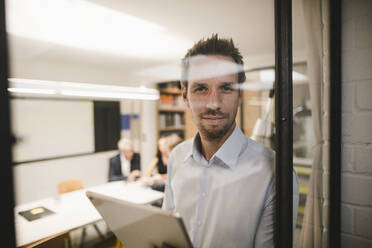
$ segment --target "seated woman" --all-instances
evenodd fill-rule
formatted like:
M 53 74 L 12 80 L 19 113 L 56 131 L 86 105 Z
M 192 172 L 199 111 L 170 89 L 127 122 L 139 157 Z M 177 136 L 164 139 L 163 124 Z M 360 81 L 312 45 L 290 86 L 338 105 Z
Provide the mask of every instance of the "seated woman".
M 183 140 L 176 134 L 172 134 L 168 136 L 162 137 L 158 140 L 158 144 L 157 155 L 152 160 L 143 178 L 142 177 L 142 182 L 146 185 L 150 186 L 154 189 L 161 190 L 159 191 L 164 191 L 164 185 L 167 178 L 167 168 L 168 158 L 171 151 L 174 147 Z

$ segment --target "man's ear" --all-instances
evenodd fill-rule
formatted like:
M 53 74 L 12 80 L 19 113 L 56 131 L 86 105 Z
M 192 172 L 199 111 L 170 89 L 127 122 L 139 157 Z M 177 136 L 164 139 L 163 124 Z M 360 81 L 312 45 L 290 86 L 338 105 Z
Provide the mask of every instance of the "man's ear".
M 187 107 L 189 107 L 189 103 L 187 97 L 187 89 L 183 84 L 181 87 L 182 97 Z

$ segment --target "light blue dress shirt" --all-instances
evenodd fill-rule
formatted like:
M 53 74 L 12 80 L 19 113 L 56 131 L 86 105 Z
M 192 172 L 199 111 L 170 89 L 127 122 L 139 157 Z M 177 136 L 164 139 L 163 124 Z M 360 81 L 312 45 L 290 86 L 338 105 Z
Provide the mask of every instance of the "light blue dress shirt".
M 181 215 L 194 247 L 212 248 L 223 247 L 232 247 L 236 248 L 243 247 L 274 247 L 274 240 L 275 184 L 274 180 L 275 164 L 275 153 L 263 145 L 246 137 L 236 124 L 234 131 L 220 148 L 212 157 L 208 163 L 200 151 L 200 139 L 199 135 L 182 143 L 173 149 L 168 161 L 168 173 L 163 204 L 163 209 L 169 210 Z M 297 198 L 294 201 L 294 225 L 296 219 L 298 203 L 298 179 L 294 171 L 294 194 Z

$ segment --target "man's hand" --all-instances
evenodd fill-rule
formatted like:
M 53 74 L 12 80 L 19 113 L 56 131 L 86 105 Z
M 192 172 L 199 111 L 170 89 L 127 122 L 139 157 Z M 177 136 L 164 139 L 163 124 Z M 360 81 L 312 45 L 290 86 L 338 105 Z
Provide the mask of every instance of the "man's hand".
M 139 170 L 135 170 L 133 171 L 132 171 L 128 177 L 128 182 L 132 182 L 137 180 L 141 175 L 141 172 Z
M 142 184 L 146 186 L 150 186 L 154 183 L 152 178 L 150 177 L 142 177 L 141 182 L 142 180 Z

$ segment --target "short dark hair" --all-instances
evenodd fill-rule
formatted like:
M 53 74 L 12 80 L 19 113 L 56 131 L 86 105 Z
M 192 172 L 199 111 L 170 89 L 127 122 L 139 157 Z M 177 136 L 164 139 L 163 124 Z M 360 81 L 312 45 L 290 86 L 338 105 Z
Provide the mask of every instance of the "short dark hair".
M 243 66 L 243 58 L 240 52 L 237 47 L 236 48 L 232 39 L 220 38 L 219 39 L 218 34 L 212 34 L 211 38 L 204 39 L 204 38 L 195 43 L 193 47 L 188 50 L 185 56 L 182 60 L 182 72 L 181 83 L 187 90 L 188 81 L 187 77 L 189 66 L 189 60 L 192 56 L 201 55 L 220 55 L 230 57 L 234 60 L 236 64 Z M 243 83 L 246 79 L 245 72 L 242 70 L 238 72 L 238 83 Z

